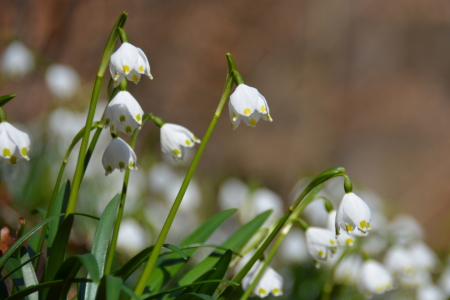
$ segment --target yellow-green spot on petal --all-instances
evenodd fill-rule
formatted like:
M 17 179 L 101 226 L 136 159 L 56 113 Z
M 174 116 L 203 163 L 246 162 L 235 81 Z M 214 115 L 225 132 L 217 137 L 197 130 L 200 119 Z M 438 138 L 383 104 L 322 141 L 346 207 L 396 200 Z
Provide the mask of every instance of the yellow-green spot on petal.
M 9 161 L 11 165 L 15 165 L 17 162 L 17 157 L 14 155 L 12 155 L 9 160 Z
M 139 77 L 137 75 L 133 75 L 132 78 L 133 82 L 137 83 L 139 81 Z
M 139 72 L 144 72 L 145 69 L 144 68 L 141 64 L 139 67 Z
M 330 244 L 334 245 L 337 243 L 333 240 L 331 239 L 329 240 Z
M 133 162 L 131 160 L 129 163 L 129 168 L 134 168 L 135 166 Z
M 367 225 L 367 229 L 370 230 L 371 230 L 371 224 L 369 222 Z
M 349 224 L 346 225 L 347 232 L 352 232 L 353 230 L 352 226 Z
M 266 112 L 266 108 L 263 106 L 261 106 L 260 109 L 261 112 L 264 113 Z
M 232 116 L 233 121 L 236 121 L 237 117 L 236 113 L 233 113 Z
M 138 113 L 135 117 L 138 122 L 142 121 L 141 120 L 141 115 L 139 114 Z
M 349 246 L 353 245 L 354 242 L 353 239 L 349 238 L 348 237 L 345 241 L 345 243 Z
M 367 222 L 364 220 L 360 222 L 360 226 L 362 229 L 366 229 L 367 227 Z
M 114 74 L 114 79 L 118 79 L 119 75 L 117 72 Z
M 378 286 L 375 288 L 377 292 L 383 292 L 384 289 L 383 286 Z
M 6 148 L 4 148 L 3 151 L 3 156 L 7 158 L 10 157 L 11 153 L 10 149 Z
M 193 137 L 194 141 L 199 142 L 200 140 L 195 136 Z
M 260 288 L 259 291 L 260 294 L 262 295 L 266 295 L 267 293 L 267 292 L 264 288 Z
M 324 252 L 321 250 L 319 250 L 318 253 L 319 256 L 322 257 L 324 256 Z
M 130 71 L 130 67 L 128 65 L 124 65 L 123 68 L 124 73 L 129 73 Z
M 112 123 L 111 128 L 111 130 L 115 130 L 115 127 Z
M 251 110 L 249 108 L 245 108 L 243 112 L 245 116 L 249 116 L 251 114 Z
M 121 161 L 119 163 L 119 167 L 121 170 L 125 168 L 125 163 Z
M 114 82 L 115 87 L 116 86 L 120 85 L 119 84 L 119 83 L 116 79 Z
M 268 114 L 266 114 L 266 118 L 270 121 L 273 121 L 272 117 Z
M 106 119 L 105 120 L 105 124 L 108 125 L 110 124 L 110 119 L 108 118 Z
M 106 168 L 106 170 L 108 173 L 112 173 L 113 169 L 109 164 Z
M 187 140 L 185 141 L 186 145 L 189 145 L 187 146 L 191 145 L 191 142 L 189 140 Z
M 272 291 L 273 294 L 276 295 L 282 294 L 282 291 L 278 288 L 274 288 Z
M 251 124 L 249 125 L 255 126 L 256 124 L 256 120 L 254 119 L 250 119 L 249 123 Z
M 180 156 L 181 154 L 180 150 L 176 149 L 174 149 L 172 150 L 175 155 Z
M 129 126 L 127 126 L 125 127 L 125 131 L 127 134 L 131 134 L 132 130 L 133 129 Z
M 27 149 L 28 148 L 24 147 L 20 149 L 20 152 L 23 157 L 28 157 L 27 150 Z
M 119 119 L 121 122 L 125 122 L 126 120 L 126 119 L 125 115 L 121 115 L 119 118 Z

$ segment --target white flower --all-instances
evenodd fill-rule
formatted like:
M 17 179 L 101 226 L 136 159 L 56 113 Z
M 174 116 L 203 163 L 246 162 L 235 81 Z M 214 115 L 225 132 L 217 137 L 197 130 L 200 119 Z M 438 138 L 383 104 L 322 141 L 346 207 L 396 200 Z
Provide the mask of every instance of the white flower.
M 369 207 L 363 200 L 353 193 L 346 193 L 343 198 L 341 202 L 337 211 L 335 227 L 336 227 L 336 233 L 338 236 L 340 232 L 340 228 L 346 230 L 348 234 L 355 234 L 355 229 L 358 229 L 362 234 L 366 235 L 371 229 L 370 220 L 371 222 L 371 212 Z
M 422 286 L 417 289 L 416 298 L 418 300 L 446 300 L 447 298 L 445 294 L 438 286 L 432 284 L 429 284 Z
M 115 169 L 119 169 L 122 172 L 125 168 L 136 169 L 136 156 L 133 150 L 125 141 L 120 138 L 113 138 L 105 150 L 103 155 L 102 162 L 103 166 L 105 170 L 105 175 L 112 173 Z
M 306 262 L 310 258 L 306 251 L 306 244 L 305 235 L 303 231 L 293 228 L 285 238 L 279 249 L 280 253 L 279 257 L 282 259 L 283 264 L 287 265 L 296 263 L 298 264 Z
M 127 251 L 126 252 L 130 255 L 133 255 L 137 253 L 147 246 L 149 242 L 149 235 L 147 231 L 134 219 L 129 218 L 122 220 L 118 237 L 117 247 Z
M 351 246 L 354 244 L 355 238 L 347 233 L 345 232 L 341 232 L 337 239 L 339 246 Z M 326 226 L 331 232 L 335 231 L 335 227 L 336 211 L 334 210 L 329 213 L 328 212 L 327 222 L 327 226 Z
M 271 293 L 275 296 L 279 296 L 283 295 L 283 279 L 281 275 L 277 273 L 274 269 L 269 266 L 267 266 L 262 276 L 252 292 L 253 294 L 259 296 L 257 297 L 263 298 L 267 296 Z M 242 280 L 242 289 L 247 290 L 256 278 L 265 262 L 257 260 L 250 270 Z M 241 269 L 248 261 L 254 252 L 250 252 L 241 259 L 238 264 L 237 269 Z
M 0 156 L 6 159 L 9 159 L 10 163 L 14 165 L 17 161 L 16 148 L 20 153 L 24 159 L 29 160 L 28 153 L 30 144 L 30 140 L 27 134 L 17 129 L 8 122 L 2 122 L 0 125 Z
M 279 195 L 272 191 L 266 188 L 259 188 L 251 194 L 248 200 L 248 205 L 245 211 L 241 205 L 240 215 L 244 224 L 250 221 L 255 217 L 260 214 L 268 210 L 272 210 L 272 212 L 262 226 L 265 227 L 269 227 L 283 215 L 283 203 L 282 199 Z
M 114 86 L 118 86 L 125 76 L 129 81 L 133 81 L 136 85 L 138 83 L 142 74 L 147 75 L 150 79 L 154 79 L 153 78 L 150 72 L 150 66 L 147 57 L 141 49 L 134 46 L 128 43 L 124 43 L 111 55 L 110 64 L 110 69 L 111 75 L 114 80 Z
M 136 128 L 140 129 L 144 112 L 139 104 L 133 96 L 129 92 L 125 91 L 119 91 L 116 95 L 111 101 L 106 108 L 105 113 L 105 127 L 111 126 L 111 130 L 119 130 L 130 135 L 131 135 Z
M 34 68 L 35 62 L 34 57 L 32 53 L 24 44 L 19 41 L 14 41 L 7 47 L 3 54 L 1 58 L 1 68 L 3 73 L 12 76 L 23 76 L 30 72 Z
M 79 76 L 75 70 L 71 67 L 59 64 L 54 64 L 49 67 L 46 71 L 45 77 L 46 83 L 49 88 L 51 93 L 64 100 L 68 100 L 74 95 L 80 84 L 80 80 Z
M 308 250 L 315 262 L 317 268 L 320 267 L 319 261 L 325 261 L 335 253 L 337 249 L 337 244 L 334 232 L 330 230 L 324 228 L 314 227 L 310 226 L 306 231 L 306 241 Z
M 381 294 L 393 288 L 393 281 L 391 276 L 387 270 L 383 267 L 384 266 L 377 261 L 370 259 L 363 263 L 361 268 L 359 280 L 359 288 L 361 292 L 369 298 L 372 294 Z
M 387 268 L 391 274 L 397 277 L 401 280 L 407 277 L 412 278 L 418 271 L 416 267 L 414 259 L 408 249 L 400 245 L 396 245 L 388 249 L 385 256 L 384 263 Z
M 161 137 L 161 148 L 162 152 L 169 155 L 175 159 L 173 160 L 179 160 L 183 159 L 184 153 L 184 147 L 193 147 L 197 143 L 201 142 L 193 133 L 184 127 L 176 124 L 165 123 L 161 128 L 160 139 Z
M 354 254 L 349 256 L 344 257 L 342 261 L 337 265 L 334 274 L 334 279 L 337 283 L 351 285 L 357 285 L 360 274 L 360 269 L 362 264 L 362 260 L 361 256 L 357 254 Z
M 269 108 L 265 99 L 255 88 L 248 86 L 244 84 L 239 84 L 233 93 L 230 97 L 229 106 L 229 111 L 231 122 L 234 130 L 236 129 L 240 123 L 241 119 L 249 126 L 255 127 L 261 116 L 264 120 L 272 122 L 272 119 L 269 112 Z
M 431 249 L 424 243 L 420 241 L 417 241 L 410 245 L 409 250 L 412 256 L 417 267 L 423 270 L 431 271 L 436 270 L 437 266 L 438 266 L 439 260 L 437 256 L 432 249 Z

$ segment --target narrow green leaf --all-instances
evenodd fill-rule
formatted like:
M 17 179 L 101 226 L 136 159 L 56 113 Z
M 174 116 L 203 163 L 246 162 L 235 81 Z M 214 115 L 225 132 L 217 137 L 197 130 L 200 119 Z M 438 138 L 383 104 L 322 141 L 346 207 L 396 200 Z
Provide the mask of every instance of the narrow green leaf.
M 186 294 L 181 297 L 177 298 L 180 300 L 190 300 L 197 299 L 210 300 L 214 300 L 213 297 L 209 296 L 209 295 L 193 293 L 188 293 L 190 294 Z
M 132 258 L 125 263 L 121 268 L 114 272 L 113 271 L 113 275 L 121 278 L 124 280 L 126 280 L 142 263 L 146 262 L 154 247 L 155 246 L 151 246 L 149 247 L 144 249 L 137 254 Z
M 98 287 L 98 291 L 97 295 L 95 299 L 98 300 L 115 300 L 119 299 L 120 294 L 122 285 L 122 281 L 121 278 L 115 277 L 111 275 L 107 274 L 101 279 L 100 284 Z
M 225 253 L 213 267 L 214 271 L 208 279 L 213 280 L 217 279 L 218 280 L 224 278 L 225 275 L 228 269 L 229 264 L 232 258 L 232 252 L 233 251 L 229 250 L 225 252 Z M 198 293 L 202 294 L 213 295 L 217 287 L 218 287 L 219 283 L 215 282 L 214 283 L 210 283 L 204 284 L 203 285 L 199 287 Z
M 173 251 L 179 255 L 184 259 L 186 260 L 188 259 L 187 255 L 183 252 L 184 251 L 174 245 L 168 244 L 167 244 L 162 245 L 166 248 L 167 248 Z
M 35 226 L 16 241 L 0 259 L 0 270 L 4 265 L 5 263 L 10 257 L 27 239 L 29 237 L 43 226 L 46 224 L 59 217 L 60 215 L 56 216 L 54 216 L 47 219 L 41 222 Z
M 22 269 L 23 278 L 26 288 L 38 285 L 39 283 L 32 264 L 29 262 L 27 263 L 25 262 L 30 260 L 30 256 L 29 255 L 23 247 L 25 254 L 21 257 L 21 263 L 25 263 L 23 266 Z M 35 292 L 28 295 L 28 300 L 39 300 L 39 296 L 38 292 Z
M 140 300 L 140 298 L 135 294 L 133 290 L 126 286 L 127 285 L 122 284 L 121 288 L 123 292 L 127 294 L 130 297 L 135 300 Z
M 271 211 L 267 211 L 257 215 L 254 219 L 243 226 L 221 245 L 224 248 L 226 248 L 236 252 L 245 245 L 245 244 L 261 226 L 270 215 Z M 221 256 L 224 252 L 223 250 L 217 249 L 201 262 L 193 268 L 179 281 L 179 285 L 186 285 L 194 281 L 207 271 L 211 269 L 217 263 Z
M 20 290 L 24 289 L 24 284 L 22 272 L 21 267 L 22 266 L 20 262 L 16 259 L 12 257 L 5 263 L 5 268 L 9 273 L 14 285 L 19 292 Z
M 165 296 L 164 299 L 172 299 L 179 298 L 187 294 L 193 293 L 197 293 L 200 286 L 201 285 L 191 284 L 189 286 L 182 291 L 176 292 Z M 214 273 L 215 270 L 209 270 L 199 277 L 194 283 L 198 283 L 198 282 L 210 280 L 210 276 Z
M 15 96 L 16 98 L 16 94 L 8 94 L 10 95 L 6 95 L 0 96 L 0 107 L 2 107 L 7 103 L 13 99 Z
M 43 254 L 42 252 L 37 254 L 25 261 L 15 268 L 14 268 L 10 271 L 8 270 L 9 273 L 4 276 L 1 279 L 0 277 L 0 282 L 1 282 L 10 276 L 15 272 L 23 267 L 26 263 L 30 262 L 36 258 Z
M 65 284 L 65 280 L 57 280 L 59 281 L 54 281 L 42 283 L 25 289 L 13 295 L 4 300 L 21 300 L 25 297 L 37 291 L 40 291 L 54 286 L 61 285 Z M 76 279 L 66 280 L 73 283 L 76 282 L 90 282 L 90 280 L 88 279 L 82 278 L 78 278 Z
M 70 181 L 68 180 L 62 184 L 58 194 L 56 198 L 52 210 L 48 213 L 50 213 L 49 217 L 52 216 L 59 215 L 65 212 L 65 208 L 67 204 L 68 198 L 70 194 Z M 48 224 L 48 230 L 46 240 L 46 244 L 50 252 L 59 227 L 62 223 L 64 219 L 63 215 L 59 219 L 54 220 Z
M 164 285 L 186 264 L 186 260 L 179 259 L 178 255 L 174 253 L 174 254 L 165 256 L 153 271 L 151 276 L 148 282 L 149 288 L 152 293 L 156 293 L 160 291 L 163 285 Z M 180 248 L 186 246 L 193 244 L 199 244 L 203 243 L 228 219 L 238 210 L 235 209 L 230 209 L 221 212 L 215 215 L 202 224 L 197 230 L 190 235 L 180 244 Z M 192 256 L 197 249 L 184 250 L 184 252 L 188 258 Z
M 117 194 L 109 203 L 106 207 L 102 215 L 98 224 L 94 238 L 93 244 L 91 252 L 95 258 L 97 262 L 99 270 L 99 277 L 103 276 L 106 256 L 109 245 L 112 232 L 118 209 L 120 202 L 121 195 Z M 97 285 L 92 283 L 86 285 L 85 299 L 90 300 L 94 299 L 97 291 Z

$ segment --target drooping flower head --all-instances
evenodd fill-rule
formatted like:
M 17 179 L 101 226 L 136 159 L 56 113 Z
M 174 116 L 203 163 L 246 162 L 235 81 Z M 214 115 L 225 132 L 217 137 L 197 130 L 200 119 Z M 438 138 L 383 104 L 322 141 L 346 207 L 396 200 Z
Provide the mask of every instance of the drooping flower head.
M 136 164 L 136 156 L 133 150 L 125 141 L 118 137 L 111 140 L 111 141 L 105 150 L 103 155 L 102 162 L 103 166 L 105 170 L 105 175 L 112 173 L 115 169 L 119 169 L 121 172 L 127 168 L 132 169 L 137 169 Z
M 189 148 L 194 147 L 195 143 L 200 143 L 201 141 L 190 131 L 184 127 L 176 124 L 164 123 L 161 127 L 161 131 L 160 135 L 161 141 L 161 148 L 162 152 L 169 155 L 175 159 L 173 160 L 182 160 L 184 155 L 184 148 L 187 147 Z
M 233 93 L 230 97 L 229 106 L 229 112 L 232 125 L 235 130 L 240 123 L 241 119 L 245 122 L 246 125 L 253 127 L 255 127 L 260 118 L 263 118 L 264 120 L 272 122 L 272 118 L 270 115 L 268 106 L 265 98 L 259 93 L 257 89 L 244 84 L 239 84 Z
M 106 108 L 105 113 L 105 127 L 111 126 L 111 130 L 119 130 L 129 135 L 131 135 L 136 128 L 140 128 L 142 124 L 142 118 L 144 113 L 141 107 L 134 97 L 127 91 L 119 91 L 116 95 L 111 101 Z
M 17 129 L 8 122 L 0 122 L 0 156 L 6 159 L 8 159 L 11 164 L 16 164 L 17 160 L 16 149 L 24 159 L 29 160 L 28 154 L 30 145 L 30 140 L 27 134 Z
M 391 276 L 384 266 L 375 260 L 369 259 L 363 263 L 361 268 L 359 280 L 359 289 L 365 296 L 369 297 L 373 294 L 381 294 L 393 288 L 393 280 Z
M 340 228 L 344 229 L 348 234 L 355 234 L 355 230 L 358 229 L 360 233 L 366 235 L 371 229 L 370 220 L 371 222 L 371 213 L 370 209 L 366 203 L 360 198 L 355 194 L 351 192 L 345 194 L 341 202 L 337 211 L 335 227 L 336 227 L 336 234 L 339 235 L 340 233 Z
M 136 84 L 139 82 L 142 73 L 151 79 L 153 78 L 150 72 L 150 66 L 147 57 L 141 49 L 134 46 L 129 43 L 124 43 L 111 55 L 110 64 L 110 73 L 114 80 L 114 86 L 118 86 L 124 77 Z
M 338 241 L 339 246 L 351 246 L 354 244 L 355 238 L 347 233 L 348 232 L 342 231 L 344 232 L 340 232 L 340 234 L 337 238 L 337 243 Z M 335 231 L 336 216 L 337 212 L 334 210 L 328 213 L 327 224 L 326 228 L 333 232 Z
M 328 229 L 310 226 L 306 231 L 306 240 L 308 251 L 313 258 L 318 269 L 320 266 L 319 261 L 325 261 L 334 254 L 337 250 L 337 243 L 334 232 Z

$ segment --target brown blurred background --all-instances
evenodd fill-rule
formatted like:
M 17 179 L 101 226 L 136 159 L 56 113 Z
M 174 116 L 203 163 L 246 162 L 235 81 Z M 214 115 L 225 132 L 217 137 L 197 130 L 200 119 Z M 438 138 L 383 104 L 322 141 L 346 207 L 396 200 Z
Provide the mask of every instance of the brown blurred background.
M 298 178 L 306 174 L 314 174 L 333 166 L 345 166 L 352 179 L 386 197 L 393 210 L 411 213 L 425 226 L 427 241 L 442 253 L 449 250 L 450 214 L 450 2 L 443 0 L 341 0 L 335 1 L 313 0 L 204 1 L 108 0 L 0 0 L 0 50 L 4 49 L 11 39 L 18 38 L 47 60 L 72 66 L 81 74 L 84 85 L 92 84 L 107 37 L 114 22 L 123 10 L 130 14 L 125 28 L 132 43 L 143 49 L 149 59 L 154 81 L 143 78 L 138 86 L 130 86 L 130 91 L 140 102 L 145 112 L 154 112 L 166 121 L 184 125 L 201 137 L 208 126 L 222 91 L 226 73 L 225 53 L 232 53 L 247 84 L 258 88 L 268 101 L 274 121 L 270 124 L 261 120 L 255 129 L 240 125 L 238 130 L 232 131 L 226 110 L 217 127 L 200 165 L 200 172 L 207 175 L 219 172 L 261 178 L 267 186 L 286 198 Z M 2 84 L 0 94 L 17 93 L 17 100 L 7 106 L 9 118 L 23 122 L 38 117 L 54 106 L 39 70 L 23 79 Z M 88 105 L 89 95 L 81 99 L 83 107 Z

